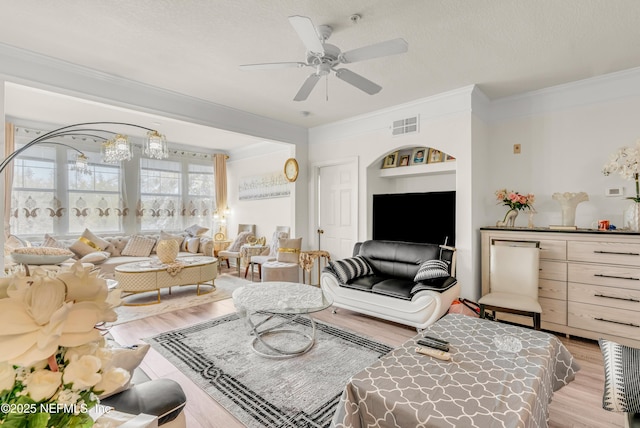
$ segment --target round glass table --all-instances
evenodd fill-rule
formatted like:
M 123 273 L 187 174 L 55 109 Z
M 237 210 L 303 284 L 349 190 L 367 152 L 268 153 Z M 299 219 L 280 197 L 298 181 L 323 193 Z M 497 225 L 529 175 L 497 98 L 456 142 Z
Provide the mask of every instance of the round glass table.
M 321 311 L 331 306 L 333 302 L 317 287 L 304 284 L 285 282 L 266 282 L 237 288 L 233 293 L 233 300 L 239 315 L 245 317 L 253 335 L 252 348 L 258 355 L 268 358 L 280 359 L 298 356 L 307 352 L 314 346 L 316 337 L 316 323 L 310 314 Z M 269 336 L 292 335 L 302 339 L 302 344 L 291 350 L 269 341 Z M 284 327 L 288 324 L 294 322 L 295 318 L 287 315 L 299 315 L 308 319 L 311 332 L 302 331 Z M 282 320 L 274 325 L 267 325 L 267 323 L 278 316 L 284 316 Z M 258 344 L 262 345 L 263 350 L 258 348 Z M 287 340 L 289 346 L 293 341 Z

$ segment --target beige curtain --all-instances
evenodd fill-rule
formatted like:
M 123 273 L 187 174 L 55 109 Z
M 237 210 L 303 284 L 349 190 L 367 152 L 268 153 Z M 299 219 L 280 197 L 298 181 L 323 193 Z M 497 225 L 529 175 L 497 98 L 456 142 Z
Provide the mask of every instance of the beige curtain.
M 224 154 L 215 154 L 214 159 L 215 192 L 216 198 L 216 209 L 220 212 L 224 211 L 228 207 L 227 202 L 227 178 L 226 161 L 229 157 Z
M 9 237 L 10 233 L 11 205 L 11 195 L 13 176 L 13 162 L 7 165 L 4 171 L 5 175 L 4 202 L 4 232 L 5 240 Z M 15 151 L 15 128 L 12 123 L 7 122 L 5 125 L 5 149 L 4 158 L 5 158 Z

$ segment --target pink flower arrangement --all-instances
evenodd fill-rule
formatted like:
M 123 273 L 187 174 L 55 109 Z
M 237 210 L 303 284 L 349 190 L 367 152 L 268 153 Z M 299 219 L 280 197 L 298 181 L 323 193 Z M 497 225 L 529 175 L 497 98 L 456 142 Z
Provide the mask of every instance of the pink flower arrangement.
M 507 189 L 500 189 L 495 192 L 496 198 L 499 202 L 499 203 L 509 207 L 512 210 L 524 210 L 525 208 L 532 209 L 532 205 L 535 200 L 535 196 L 531 194 L 524 195 L 514 191 L 507 191 Z

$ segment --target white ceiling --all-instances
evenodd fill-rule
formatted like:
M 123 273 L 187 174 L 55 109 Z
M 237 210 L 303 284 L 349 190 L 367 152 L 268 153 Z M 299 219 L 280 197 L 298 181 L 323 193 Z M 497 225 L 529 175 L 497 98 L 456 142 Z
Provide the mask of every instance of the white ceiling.
M 0 42 L 125 78 L 304 127 L 317 126 L 477 83 L 491 99 L 499 98 L 640 66 L 640 1 L 634 0 L 289 0 L 60 0 L 53 2 L 22 0 L 1 3 L 3 21 L 0 27 Z M 329 24 L 335 29 L 329 41 L 345 51 L 394 38 L 404 38 L 410 47 L 407 53 L 344 66 L 383 86 L 381 93 L 370 96 L 331 75 L 326 82 L 322 79 L 306 101 L 296 102 L 292 99 L 312 69 L 308 68 L 248 72 L 238 70 L 241 64 L 305 60 L 305 48 L 286 17 L 293 15 L 309 16 L 316 25 Z M 35 107 L 31 99 L 20 108 L 11 101 L 6 107 L 8 114 L 22 117 Z M 354 25 L 348 17 L 360 13 L 360 22 Z M 58 123 L 78 123 L 75 117 Z

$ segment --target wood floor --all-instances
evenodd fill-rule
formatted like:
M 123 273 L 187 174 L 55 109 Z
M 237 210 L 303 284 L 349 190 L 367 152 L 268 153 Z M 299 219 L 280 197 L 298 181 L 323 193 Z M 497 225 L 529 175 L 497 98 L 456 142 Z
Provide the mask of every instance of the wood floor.
M 599 428 L 624 426 L 623 415 L 602 410 L 602 395 L 604 380 L 602 358 L 596 341 L 560 337 L 572 354 L 578 361 L 581 367 L 574 381 L 554 394 L 550 409 L 550 420 L 549 427 L 588 427 Z M 140 366 L 152 378 L 172 378 L 181 384 L 187 396 L 186 416 L 188 428 L 233 428 L 244 426 L 155 351 L 151 349 Z M 112 327 L 110 331 L 116 340 L 122 344 L 138 343 L 141 339 L 224 315 L 235 311 L 232 300 L 227 299 L 139 320 Z M 414 329 L 341 309 L 335 314 L 329 309 L 314 315 L 316 319 L 334 324 L 357 332 L 393 346 L 397 346 L 416 334 Z

